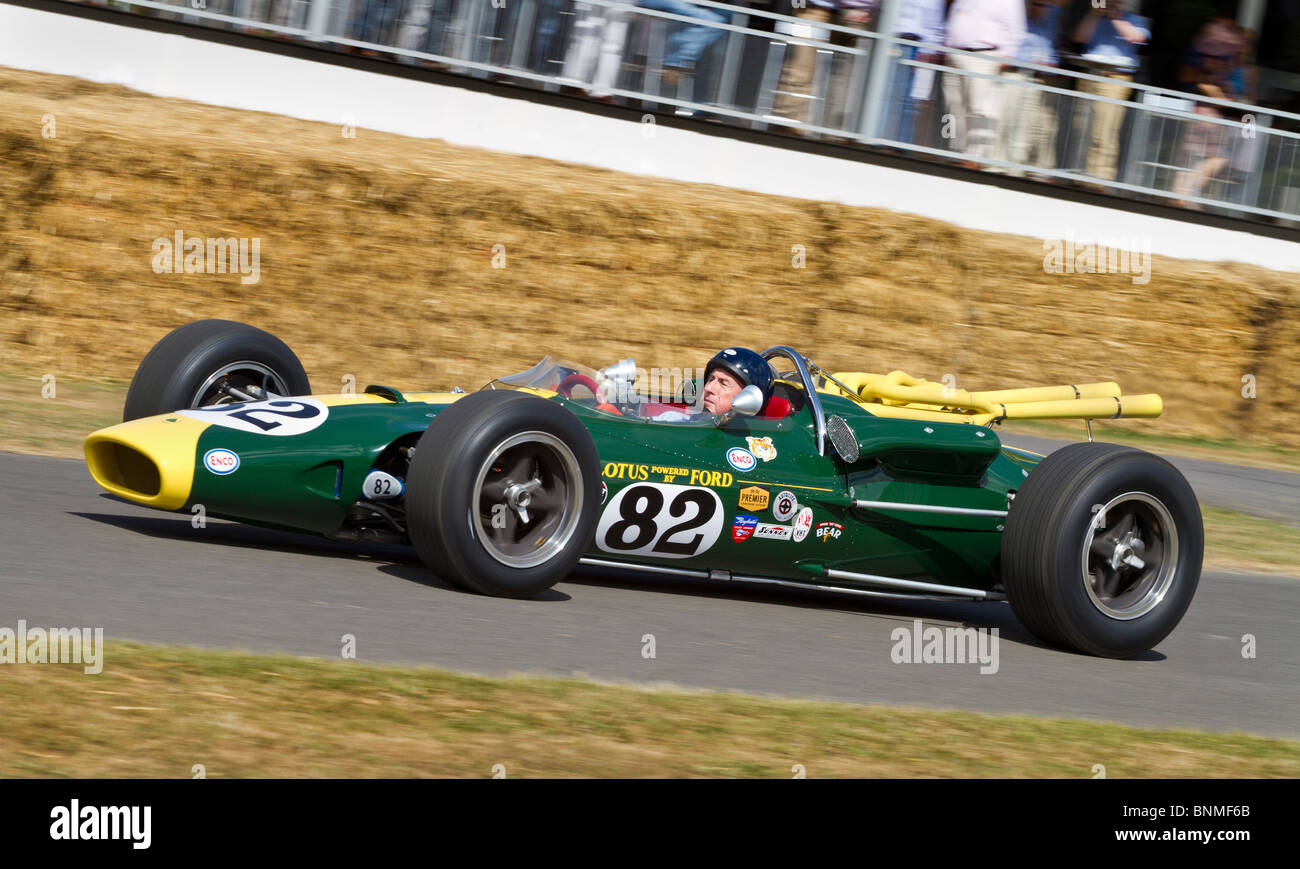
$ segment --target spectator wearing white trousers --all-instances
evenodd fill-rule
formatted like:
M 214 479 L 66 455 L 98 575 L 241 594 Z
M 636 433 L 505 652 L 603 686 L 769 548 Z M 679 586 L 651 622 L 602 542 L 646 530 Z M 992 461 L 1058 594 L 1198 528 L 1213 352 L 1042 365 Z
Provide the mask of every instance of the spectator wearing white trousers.
M 605 97 L 615 85 L 621 65 L 630 17 L 628 9 L 580 2 L 576 4 L 578 17 L 573 28 L 561 75 L 563 80 L 572 85 L 587 88 L 592 96 Z
M 955 0 L 949 11 L 946 46 L 973 54 L 949 54 L 948 65 L 961 72 L 943 74 L 943 92 L 948 111 L 952 116 L 952 149 L 962 152 L 973 160 L 993 159 L 1004 96 L 1004 86 L 997 78 L 1006 67 L 1005 60 L 1015 57 L 1026 32 L 1025 0 Z
M 1056 151 L 1059 122 L 1057 107 L 1060 95 L 1045 92 L 1032 85 L 1059 85 L 1059 77 L 1052 74 L 1017 68 L 1008 74 L 1007 98 L 1004 105 L 1003 123 L 998 136 L 998 160 L 1049 169 L 1057 168 Z M 1027 36 L 1022 42 L 1017 57 L 1018 61 L 1046 67 L 1059 67 L 1059 48 L 1063 26 L 1064 0 L 1031 0 Z M 1024 170 L 1009 169 L 1007 174 L 1022 175 Z

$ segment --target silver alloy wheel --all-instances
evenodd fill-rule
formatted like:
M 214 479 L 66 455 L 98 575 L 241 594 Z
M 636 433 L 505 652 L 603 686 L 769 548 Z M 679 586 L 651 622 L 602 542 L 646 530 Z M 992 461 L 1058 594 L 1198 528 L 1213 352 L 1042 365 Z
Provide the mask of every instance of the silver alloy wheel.
M 1082 546 L 1082 579 L 1089 598 L 1101 613 L 1113 619 L 1124 621 L 1141 617 L 1160 603 L 1170 588 L 1177 568 L 1179 552 L 1177 529 L 1170 512 L 1161 501 L 1147 493 L 1132 491 L 1117 496 L 1095 510 Z
M 500 442 L 490 451 L 477 476 L 470 511 L 474 529 L 485 550 L 497 561 L 512 568 L 530 568 L 549 561 L 568 544 L 579 522 L 583 499 L 578 461 L 569 447 L 553 435 L 538 430 L 514 434 Z
M 227 404 L 237 401 L 246 400 L 231 394 L 230 389 L 246 393 L 253 400 L 266 400 L 288 396 L 289 390 L 283 376 L 262 363 L 246 360 L 225 365 L 210 374 L 195 392 L 188 406 L 193 408 Z

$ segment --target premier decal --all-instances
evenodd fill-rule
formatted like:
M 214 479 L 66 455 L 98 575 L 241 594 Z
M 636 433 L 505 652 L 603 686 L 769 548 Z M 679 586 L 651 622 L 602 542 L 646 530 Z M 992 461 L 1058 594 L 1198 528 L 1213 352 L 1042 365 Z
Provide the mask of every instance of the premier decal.
M 732 537 L 735 542 L 743 542 L 751 536 L 759 523 L 756 517 L 749 515 L 738 515 L 733 519 L 732 532 Z
M 750 451 L 759 459 L 765 462 L 769 461 L 777 457 L 777 451 L 770 436 L 766 437 L 751 437 L 746 438 Z
M 815 527 L 814 534 L 820 541 L 825 542 L 831 539 L 838 539 L 843 531 L 844 526 L 838 523 L 832 522 L 822 522 Z
M 800 506 L 796 497 L 793 493 L 787 490 L 783 490 L 776 495 L 772 509 L 773 517 L 780 522 L 786 522 L 796 515 Z
M 753 469 L 757 465 L 757 460 L 754 455 L 746 449 L 739 447 L 733 447 L 726 452 L 726 458 L 729 464 L 738 471 L 747 472 Z
M 329 408 L 321 402 L 310 398 L 294 398 L 218 405 L 177 411 L 178 415 L 189 417 L 210 424 L 256 434 L 276 436 L 291 436 L 304 434 L 318 428 L 329 416 Z
M 219 448 L 210 450 L 203 456 L 203 464 L 211 473 L 219 475 L 227 475 L 234 472 L 239 466 L 240 462 L 239 456 L 231 450 Z
M 755 486 L 741 488 L 738 505 L 743 509 L 750 510 L 762 510 L 767 508 L 770 496 L 768 490 Z
M 793 524 L 793 528 L 792 539 L 796 542 L 802 542 L 807 536 L 813 525 L 813 511 L 811 507 L 804 507 L 800 512 Z

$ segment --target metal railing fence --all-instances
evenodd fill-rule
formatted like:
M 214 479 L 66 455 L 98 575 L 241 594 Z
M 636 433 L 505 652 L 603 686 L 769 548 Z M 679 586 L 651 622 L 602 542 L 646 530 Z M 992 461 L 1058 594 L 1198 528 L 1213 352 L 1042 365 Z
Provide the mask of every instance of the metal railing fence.
M 428 0 L 106 0 L 104 4 L 193 23 L 309 42 L 480 78 L 500 78 L 547 90 L 568 88 L 596 99 L 717 120 L 721 123 L 896 150 L 998 172 L 1260 220 L 1300 221 L 1300 115 L 1153 87 L 1116 72 L 1083 73 L 911 41 L 845 24 L 814 8 L 797 17 L 703 0 Z

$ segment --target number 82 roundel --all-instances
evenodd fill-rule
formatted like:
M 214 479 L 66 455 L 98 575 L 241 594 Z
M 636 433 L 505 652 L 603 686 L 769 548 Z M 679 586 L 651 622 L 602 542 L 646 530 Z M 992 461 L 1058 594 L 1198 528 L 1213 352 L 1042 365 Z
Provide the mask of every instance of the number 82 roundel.
M 724 518 L 721 501 L 717 493 L 708 488 L 659 483 L 637 483 L 620 490 L 605 508 L 596 529 L 596 544 L 604 551 L 620 554 L 642 554 L 665 558 L 687 558 L 699 555 L 711 548 L 721 533 Z

